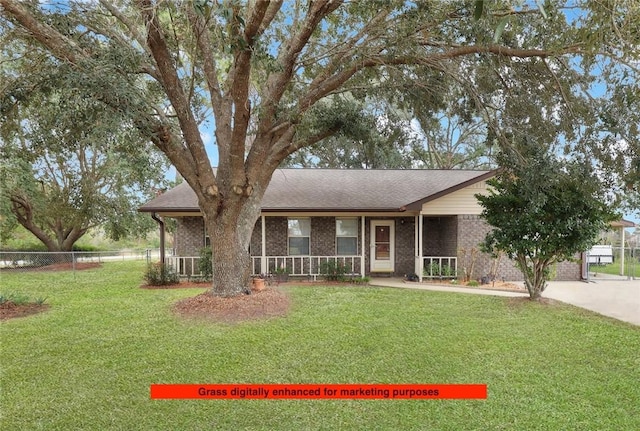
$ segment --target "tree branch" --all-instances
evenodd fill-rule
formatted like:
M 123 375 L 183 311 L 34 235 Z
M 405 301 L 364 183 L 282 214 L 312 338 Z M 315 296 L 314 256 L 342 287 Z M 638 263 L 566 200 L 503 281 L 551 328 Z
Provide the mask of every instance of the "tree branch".
M 8 14 L 20 23 L 25 28 L 29 30 L 33 37 L 41 43 L 49 48 L 55 56 L 61 59 L 65 59 L 71 63 L 77 64 L 80 59 L 85 59 L 89 58 L 89 54 L 80 48 L 73 39 L 64 36 L 53 28 L 39 21 L 25 8 L 19 2 L 12 0 L 0 0 L 0 4 L 3 14 Z
M 34 223 L 33 216 L 33 209 L 31 204 L 26 197 L 14 193 L 9 196 L 11 203 L 11 211 L 15 216 L 17 221 L 26 229 L 39 239 L 42 243 L 46 245 L 49 251 L 54 251 L 57 249 L 56 244 L 47 234 L 47 233 Z
M 215 178 L 201 138 L 197 123 L 190 108 L 189 103 L 174 65 L 157 16 L 150 0 L 138 0 L 137 5 L 147 25 L 147 42 L 156 62 L 161 83 L 176 113 L 189 153 L 188 160 L 183 160 L 183 164 L 192 164 L 195 168 L 198 184 L 190 184 L 200 196 L 207 198 L 217 196 L 218 192 Z M 185 152 L 177 153 L 173 152 L 174 157 L 185 157 Z
M 187 8 L 187 16 L 191 24 L 197 45 L 201 52 L 203 60 L 203 69 L 206 82 L 209 93 L 211 99 L 211 103 L 215 118 L 222 118 L 223 105 L 222 94 L 218 78 L 218 71 L 215 58 L 209 38 L 205 23 L 202 18 L 195 11 L 192 6 Z M 230 108 L 228 114 L 230 117 Z
M 246 137 L 251 115 L 251 105 L 249 97 L 249 91 L 251 71 L 251 60 L 253 53 L 252 48 L 255 42 L 255 38 L 269 5 L 268 2 L 261 1 L 252 3 L 248 15 L 243 34 L 235 33 L 231 37 L 243 38 L 245 44 L 238 44 L 239 48 L 235 53 L 233 65 L 228 76 L 226 88 L 230 90 L 230 95 L 233 101 L 233 124 L 230 142 L 218 142 L 221 149 L 220 166 L 221 174 L 231 179 L 230 187 L 236 195 L 243 195 L 246 183 L 246 178 L 244 171 Z M 234 7 L 234 19 L 237 12 Z M 222 151 L 225 146 L 228 151 Z M 237 28 L 232 26 L 233 31 Z
M 270 75 L 265 86 L 266 90 L 262 98 L 266 101 L 261 118 L 258 134 L 263 133 L 267 130 L 271 129 L 272 123 L 271 119 L 275 117 L 276 110 L 287 86 L 287 84 L 291 79 L 296 61 L 300 53 L 308 42 L 314 31 L 323 18 L 338 8 L 342 3 L 342 1 L 337 1 L 326 0 L 320 1 L 310 2 L 310 9 L 298 31 L 290 38 L 280 52 L 277 60 L 283 69 Z
M 267 9 L 265 13 L 258 29 L 255 36 L 260 36 L 269 26 L 279 11 L 283 3 L 283 0 L 277 0 L 275 1 L 270 1 Z

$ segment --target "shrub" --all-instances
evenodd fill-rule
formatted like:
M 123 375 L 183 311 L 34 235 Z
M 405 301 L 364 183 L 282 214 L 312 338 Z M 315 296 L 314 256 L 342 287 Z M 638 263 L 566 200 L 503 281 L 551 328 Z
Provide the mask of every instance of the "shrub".
M 370 281 L 370 277 L 366 276 L 362 277 L 357 277 L 353 279 L 352 278 L 352 283 L 357 284 L 367 285 Z
M 34 301 L 35 304 L 38 305 L 42 305 L 46 302 L 47 298 L 45 297 L 37 297 Z
M 450 266 L 446 265 L 443 265 L 442 268 L 442 276 L 445 277 L 449 278 L 454 277 L 456 276 L 456 272 L 454 268 Z
M 428 277 L 437 277 L 441 275 L 440 272 L 440 267 L 438 263 L 434 261 L 432 261 L 429 265 L 424 267 L 423 272 L 423 276 Z
M 478 287 L 479 285 L 478 281 L 474 280 L 472 280 L 468 282 L 467 286 L 472 287 Z
M 37 305 L 43 305 L 46 301 L 47 297 L 39 297 L 32 301 L 28 296 L 21 294 L 10 293 L 6 294 L 0 293 L 0 305 L 6 304 L 23 305 L 29 304 L 33 303 Z
M 173 269 L 160 262 L 148 265 L 146 273 L 144 278 L 148 285 L 157 286 L 176 284 L 180 282 L 179 276 Z
M 320 266 L 320 274 L 324 276 L 325 280 L 330 281 L 345 281 L 346 279 L 345 275 L 351 272 L 350 266 L 347 264 L 333 260 L 328 260 L 321 263 Z
M 210 247 L 205 247 L 200 249 L 198 265 L 199 270 L 202 278 L 206 280 L 211 280 L 213 275 L 212 266 L 212 251 Z

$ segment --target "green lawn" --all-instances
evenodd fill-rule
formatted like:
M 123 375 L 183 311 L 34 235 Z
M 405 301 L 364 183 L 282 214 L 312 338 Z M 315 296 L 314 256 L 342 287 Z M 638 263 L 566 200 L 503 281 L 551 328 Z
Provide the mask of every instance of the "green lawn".
M 571 307 L 530 304 L 510 305 L 507 298 L 435 292 L 363 287 L 287 287 L 293 303 L 289 317 L 232 326 L 179 320 L 170 313 L 169 306 L 178 299 L 198 294 L 202 290 L 139 290 L 143 264 L 122 262 L 71 275 L 44 273 L 0 274 L 0 290 L 46 298 L 52 309 L 46 313 L 1 323 L 0 430 L 62 430 L 73 429 L 118 430 L 243 430 L 429 429 L 433 430 L 574 429 L 623 430 L 640 429 L 640 328 Z M 487 383 L 488 400 L 149 400 L 150 383 Z
M 603 274 L 620 275 L 620 262 L 618 258 L 614 263 L 606 265 L 590 265 L 589 269 L 591 274 Z M 640 262 L 638 262 L 638 257 L 632 258 L 628 257 L 625 261 L 624 273 L 625 277 L 630 275 L 640 279 Z

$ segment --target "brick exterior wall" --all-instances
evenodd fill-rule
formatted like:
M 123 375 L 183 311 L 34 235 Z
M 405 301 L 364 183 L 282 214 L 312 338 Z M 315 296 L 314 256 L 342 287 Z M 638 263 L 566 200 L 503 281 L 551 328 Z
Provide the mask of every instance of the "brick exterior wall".
M 288 234 L 288 226 L 287 217 L 266 217 L 265 221 L 266 243 L 266 255 L 271 256 L 285 256 L 288 252 L 288 246 L 287 242 Z
M 414 272 L 415 262 L 415 217 L 404 217 L 402 218 L 397 218 L 395 224 L 395 270 L 394 275 L 403 277 Z
M 457 252 L 458 235 L 458 231 L 457 227 L 458 223 L 457 217 L 453 216 L 447 217 L 423 217 L 423 256 L 456 256 Z
M 310 217 L 311 230 L 310 237 L 310 255 L 315 256 L 334 256 L 336 253 L 336 228 L 335 217 Z M 288 217 L 274 217 L 270 216 L 265 219 L 266 256 L 288 256 Z M 252 245 L 251 256 L 261 256 L 261 222 L 259 219 L 252 236 Z M 360 223 L 358 229 L 358 251 L 360 246 Z M 359 262 L 356 262 L 357 268 L 352 269 L 359 272 Z M 305 266 L 304 271 L 310 271 Z
M 261 229 L 261 219 L 259 218 L 256 223 L 253 230 L 250 242 L 250 256 L 261 256 L 261 244 L 262 240 Z
M 203 218 L 201 217 L 178 217 L 174 243 L 175 247 L 175 251 L 178 256 L 199 256 L 200 250 L 205 246 L 205 232 Z
M 332 256 L 336 254 L 336 217 L 311 217 L 310 255 L 321 256 Z

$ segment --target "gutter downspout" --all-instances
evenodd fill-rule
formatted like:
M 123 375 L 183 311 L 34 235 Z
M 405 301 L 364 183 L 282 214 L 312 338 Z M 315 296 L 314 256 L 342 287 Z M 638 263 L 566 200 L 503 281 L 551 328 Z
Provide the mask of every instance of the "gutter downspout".
M 164 266 L 165 262 L 165 226 L 164 222 L 154 211 L 151 215 L 152 219 L 156 221 L 158 223 L 160 230 L 160 261 Z
M 419 255 L 418 276 L 419 282 L 421 283 L 423 282 L 424 266 L 424 259 L 423 255 L 424 245 L 424 216 L 421 209 L 419 216 L 418 237 L 418 244 L 419 250 L 418 257 Z

